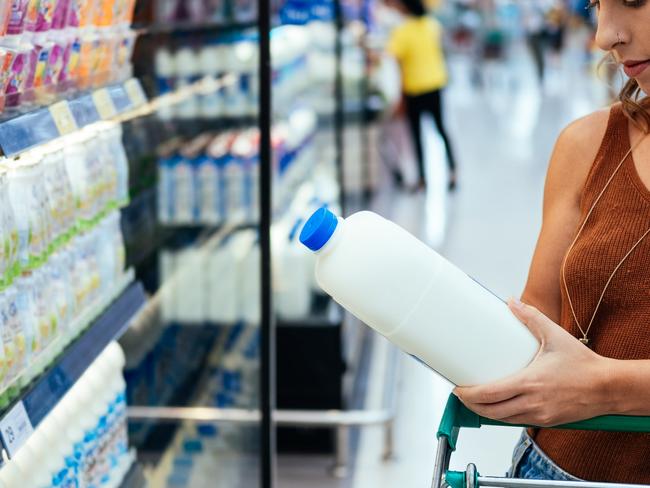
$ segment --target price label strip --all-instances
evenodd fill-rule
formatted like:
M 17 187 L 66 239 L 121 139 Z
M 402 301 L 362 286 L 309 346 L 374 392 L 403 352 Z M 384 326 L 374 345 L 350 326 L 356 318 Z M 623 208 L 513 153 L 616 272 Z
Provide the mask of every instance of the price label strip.
M 32 424 L 26 412 L 23 402 L 21 401 L 10 410 L 0 422 L 0 434 L 2 438 L 2 442 L 8 453 L 10 458 L 14 456 L 27 440 L 32 435 L 34 431 Z
M 134 107 L 139 107 L 147 103 L 147 99 L 143 89 L 138 79 L 132 78 L 124 83 L 124 87 Z
M 117 111 L 113 101 L 107 89 L 101 89 L 94 92 L 92 96 L 97 110 L 100 116 L 104 120 L 111 119 L 117 115 Z
M 70 108 L 66 101 L 62 101 L 52 105 L 49 110 L 54 120 L 56 126 L 61 136 L 69 134 L 78 130 L 78 126 Z

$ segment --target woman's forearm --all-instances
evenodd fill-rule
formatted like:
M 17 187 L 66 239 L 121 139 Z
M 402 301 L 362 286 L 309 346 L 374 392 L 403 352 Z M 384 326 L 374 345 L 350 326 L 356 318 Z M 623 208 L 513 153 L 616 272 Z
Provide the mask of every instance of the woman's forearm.
M 650 360 L 621 360 L 609 359 L 606 399 L 608 413 L 626 415 L 650 416 Z

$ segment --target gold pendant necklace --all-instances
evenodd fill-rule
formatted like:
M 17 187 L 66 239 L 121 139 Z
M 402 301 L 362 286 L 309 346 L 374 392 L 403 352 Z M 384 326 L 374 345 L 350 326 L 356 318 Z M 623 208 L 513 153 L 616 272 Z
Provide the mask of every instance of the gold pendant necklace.
M 602 291 L 587 328 L 583 329 L 577 317 L 569 292 L 565 274 L 566 270 L 566 263 L 569 256 L 596 206 L 614 178 L 624 163 L 633 152 L 645 139 L 648 135 L 643 135 L 629 150 L 618 165 L 595 200 L 576 235 L 566 254 L 562 264 L 562 278 L 565 291 L 572 315 L 575 322 L 583 337 L 578 339 L 581 343 L 590 348 L 588 335 L 605 294 L 615 274 L 626 260 L 650 232 L 650 228 L 642 235 L 624 256 L 611 273 Z

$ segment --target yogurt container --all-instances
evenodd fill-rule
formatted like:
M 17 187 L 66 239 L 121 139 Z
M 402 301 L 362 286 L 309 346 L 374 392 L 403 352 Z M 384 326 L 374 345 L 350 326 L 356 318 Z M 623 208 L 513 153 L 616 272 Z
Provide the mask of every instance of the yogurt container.
M 24 32 L 25 26 L 25 17 L 29 0 L 10 0 L 9 3 L 11 4 L 10 11 L 6 33 L 9 36 L 19 36 Z
M 27 9 L 25 19 L 25 30 L 32 32 L 46 32 L 51 29 L 56 5 L 56 0 L 28 0 Z

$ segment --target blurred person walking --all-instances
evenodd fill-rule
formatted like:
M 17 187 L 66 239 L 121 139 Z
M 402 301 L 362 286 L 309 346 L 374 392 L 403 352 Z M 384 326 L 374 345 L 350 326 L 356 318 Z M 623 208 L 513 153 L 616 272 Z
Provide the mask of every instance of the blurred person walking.
M 426 189 L 426 180 L 424 154 L 421 130 L 421 117 L 425 114 L 431 114 L 444 143 L 449 171 L 448 189 L 455 190 L 457 181 L 456 161 L 443 119 L 442 110 L 442 92 L 448 81 L 448 77 L 442 44 L 442 26 L 438 21 L 429 16 L 421 0 L 387 0 L 386 4 L 405 16 L 404 21 L 392 31 L 388 45 L 388 52 L 396 58 L 399 64 L 402 80 L 403 103 L 409 123 L 417 157 L 419 179 L 414 191 Z
M 545 47 L 546 43 L 545 22 L 545 10 L 542 5 L 540 0 L 522 0 L 520 5 L 522 13 L 522 21 L 527 41 L 535 66 L 538 79 L 541 84 L 544 80 L 546 63 L 545 62 Z

